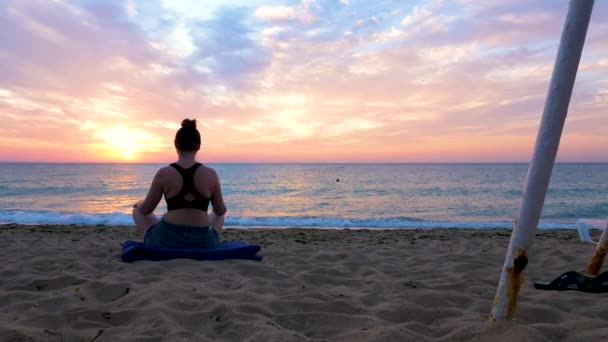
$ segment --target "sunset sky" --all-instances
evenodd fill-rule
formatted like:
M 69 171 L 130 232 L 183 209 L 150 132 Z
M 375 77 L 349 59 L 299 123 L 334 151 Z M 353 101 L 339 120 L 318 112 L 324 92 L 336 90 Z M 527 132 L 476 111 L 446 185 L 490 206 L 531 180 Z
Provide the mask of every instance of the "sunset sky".
M 567 0 L 425 1 L 315 0 L 288 1 L 236 0 L 229 1 L 145 0 L 2 0 L 0 12 L 0 161 L 107 162 L 169 162 L 174 160 L 173 136 L 183 118 L 196 118 L 204 140 L 199 158 L 204 162 L 525 162 L 530 158 L 568 4 Z M 608 1 L 596 1 L 557 161 L 608 161 L 608 19 Z

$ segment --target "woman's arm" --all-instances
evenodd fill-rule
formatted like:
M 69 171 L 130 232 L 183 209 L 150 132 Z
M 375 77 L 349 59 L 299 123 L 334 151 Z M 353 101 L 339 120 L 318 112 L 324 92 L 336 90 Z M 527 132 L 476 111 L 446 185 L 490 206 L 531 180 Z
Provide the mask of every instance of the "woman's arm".
M 214 182 L 213 187 L 213 191 L 211 197 L 211 201 L 214 213 L 218 216 L 222 216 L 226 213 L 227 209 L 224 202 L 221 190 L 220 182 L 216 172 L 212 169 L 213 178 Z
M 136 206 L 142 215 L 147 215 L 152 213 L 156 208 L 162 197 L 163 193 L 163 187 L 162 183 L 163 175 L 162 168 L 155 175 L 150 188 L 147 195 L 145 199 L 141 205 Z

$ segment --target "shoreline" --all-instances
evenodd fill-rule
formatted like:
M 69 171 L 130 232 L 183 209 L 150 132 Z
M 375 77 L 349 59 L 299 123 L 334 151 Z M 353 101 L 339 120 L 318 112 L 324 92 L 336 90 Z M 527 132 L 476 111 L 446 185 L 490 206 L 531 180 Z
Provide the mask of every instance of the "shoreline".
M 535 290 L 532 285 L 534 281 L 549 281 L 569 270 L 584 271 L 595 245 L 580 242 L 576 230 L 539 230 L 529 253 L 529 261 L 514 322 L 488 324 L 489 314 L 511 233 L 509 229 L 326 229 L 293 227 L 285 229 L 227 229 L 223 237 L 261 245 L 264 260 L 197 261 L 182 259 L 159 262 L 141 261 L 124 264 L 120 259 L 121 242 L 135 238 L 134 228 L 129 226 L 33 225 L 0 225 L 0 247 L 3 262 L 0 266 L 0 340 L 71 341 L 175 340 L 196 341 L 204 337 L 209 340 L 372 341 L 602 341 L 608 339 L 608 296 L 571 291 L 561 292 Z
M 512 230 L 514 223 L 504 221 L 491 222 L 473 221 L 426 221 L 427 225 L 395 226 L 321 226 L 289 225 L 285 224 L 277 225 L 245 225 L 225 224 L 224 229 L 258 230 L 269 229 L 290 229 L 295 228 L 300 229 L 323 230 L 433 230 L 437 229 L 456 230 Z M 121 223 L 117 224 L 97 223 L 73 223 L 51 222 L 22 222 L 0 221 L 0 227 L 14 226 L 30 226 L 37 227 L 41 226 L 72 227 L 113 227 L 117 228 L 130 227 L 135 227 L 132 222 L 127 224 Z M 577 230 L 576 222 L 541 222 L 538 227 L 538 231 L 569 230 Z M 590 226 L 590 231 L 594 230 L 603 229 L 595 226 Z M 487 226 L 469 226 L 475 223 L 479 223 Z M 588 219 L 590 220 L 603 221 L 599 219 Z

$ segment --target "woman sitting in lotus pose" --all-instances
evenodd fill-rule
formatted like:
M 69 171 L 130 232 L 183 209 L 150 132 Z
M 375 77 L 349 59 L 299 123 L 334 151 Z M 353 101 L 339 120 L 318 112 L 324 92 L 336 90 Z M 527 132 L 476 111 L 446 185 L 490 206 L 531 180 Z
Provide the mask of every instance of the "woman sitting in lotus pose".
M 145 199 L 136 203 L 133 207 L 133 218 L 139 234 L 144 237 L 144 245 L 148 247 L 187 249 L 213 248 L 218 245 L 224 222 L 224 216 L 226 209 L 222 196 L 219 178 L 214 170 L 199 163 L 195 159 L 196 154 L 200 148 L 201 139 L 194 120 L 185 119 L 176 134 L 174 142 L 178 156 L 178 161 L 160 169 L 155 175 L 148 193 Z M 167 205 L 167 212 L 159 221 L 153 213 L 164 194 Z M 212 214 L 207 213 L 210 201 L 213 209 Z

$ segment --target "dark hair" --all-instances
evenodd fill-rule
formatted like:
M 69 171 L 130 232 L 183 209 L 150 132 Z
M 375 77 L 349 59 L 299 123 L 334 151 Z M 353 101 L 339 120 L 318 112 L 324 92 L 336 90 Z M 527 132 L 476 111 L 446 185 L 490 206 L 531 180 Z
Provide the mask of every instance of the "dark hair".
M 199 151 L 201 143 L 201 139 L 200 134 L 196 127 L 196 119 L 184 119 L 181 124 L 182 127 L 177 131 L 174 142 L 175 146 L 178 150 L 187 151 Z

